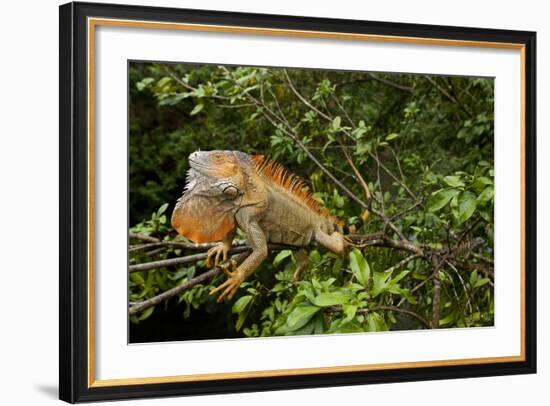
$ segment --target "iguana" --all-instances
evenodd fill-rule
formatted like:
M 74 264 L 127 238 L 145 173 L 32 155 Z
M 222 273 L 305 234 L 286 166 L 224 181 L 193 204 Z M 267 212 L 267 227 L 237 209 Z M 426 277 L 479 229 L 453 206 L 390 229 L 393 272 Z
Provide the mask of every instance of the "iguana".
M 194 151 L 189 157 L 190 166 L 183 194 L 176 203 L 171 220 L 172 226 L 183 236 L 195 243 L 221 241 L 218 245 L 210 249 L 207 254 L 207 267 L 213 259 L 216 267 L 221 258 L 226 261 L 238 226 L 245 233 L 252 251 L 240 266 L 232 261 L 231 270 L 223 269 L 229 278 L 209 293 L 214 294 L 220 292 L 218 302 L 225 298 L 232 299 L 242 282 L 256 270 L 268 255 L 268 242 L 300 247 L 306 247 L 314 242 L 336 254 L 343 254 L 348 241 L 344 235 L 350 232 L 350 228 L 319 205 L 303 181 L 286 171 L 283 166 L 260 155 L 249 155 L 241 151 Z M 367 210 L 362 217 L 366 221 Z

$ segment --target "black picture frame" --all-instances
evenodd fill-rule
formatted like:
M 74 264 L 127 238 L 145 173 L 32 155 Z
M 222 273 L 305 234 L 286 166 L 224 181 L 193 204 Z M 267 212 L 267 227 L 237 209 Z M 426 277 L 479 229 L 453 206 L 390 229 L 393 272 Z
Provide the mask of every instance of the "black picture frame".
M 59 300 L 60 322 L 60 353 L 59 398 L 68 402 L 222 393 L 412 381 L 536 373 L 536 89 L 536 36 L 535 32 L 332 19 L 135 6 L 85 3 L 68 3 L 60 7 L 59 47 L 60 51 L 60 109 L 59 113 L 60 133 L 60 249 Z M 525 252 L 523 265 L 525 270 L 524 295 L 525 316 L 524 321 L 524 359 L 519 361 L 481 364 L 421 367 L 351 372 L 319 373 L 283 376 L 107 386 L 92 386 L 89 381 L 88 322 L 89 289 L 87 276 L 88 256 L 88 237 L 87 138 L 88 113 L 87 100 L 87 21 L 88 17 L 265 28 L 308 31 L 467 41 L 482 41 L 488 43 L 511 43 L 521 45 L 525 52 L 524 81 L 524 130 L 525 134 L 524 201 Z

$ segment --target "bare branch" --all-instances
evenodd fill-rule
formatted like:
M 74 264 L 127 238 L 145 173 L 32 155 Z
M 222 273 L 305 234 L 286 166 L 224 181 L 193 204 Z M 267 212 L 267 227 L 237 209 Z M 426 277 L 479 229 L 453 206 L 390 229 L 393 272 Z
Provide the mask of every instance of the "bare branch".
M 149 236 L 148 235 L 135 233 L 129 232 L 128 236 L 129 236 L 130 239 L 136 239 L 144 241 L 151 243 L 160 242 L 161 240 L 157 238 Z
M 384 272 L 387 273 L 393 273 L 393 271 L 402 267 L 408 263 L 409 262 L 420 257 L 420 255 L 418 254 L 414 254 L 405 258 L 391 267 L 385 270 Z
M 362 176 L 355 165 L 349 154 L 346 147 L 342 144 L 340 143 L 341 146 L 345 156 L 348 163 L 351 167 L 355 175 L 362 186 L 365 192 L 365 195 L 368 201 L 371 199 L 371 194 L 367 183 Z
M 381 210 L 384 215 L 385 215 L 385 198 L 381 180 L 380 175 L 380 161 L 378 157 L 378 152 L 376 148 L 375 153 L 377 165 L 377 180 L 380 196 L 380 200 Z
M 381 246 L 393 248 L 410 252 L 413 254 L 416 254 L 421 257 L 425 256 L 424 250 L 420 247 L 405 239 L 400 240 L 396 240 L 391 238 L 383 233 L 378 233 L 369 236 L 357 235 L 352 234 L 347 236 L 360 245 L 364 244 L 367 246 Z
M 151 248 L 160 247 L 171 247 L 183 249 L 194 250 L 200 250 L 209 249 L 219 244 L 218 242 L 200 243 L 193 243 L 173 241 L 164 241 L 156 240 L 159 242 L 153 242 L 145 244 L 140 245 L 136 245 L 130 246 L 129 252 L 133 252 Z M 244 240 L 234 240 L 231 246 L 242 246 L 248 243 Z
M 198 284 L 206 281 L 221 273 L 223 266 L 228 266 L 231 261 L 226 261 L 222 266 L 218 266 L 184 283 L 166 291 L 158 295 L 141 302 L 135 303 L 129 308 L 129 314 L 133 315 L 144 310 L 169 299 Z M 249 254 L 250 248 L 247 251 L 242 253 L 235 258 L 237 264 L 241 263 Z
M 371 152 L 368 152 L 369 156 L 374 159 L 381 168 L 397 183 L 406 191 L 413 200 L 417 201 L 419 200 L 416 196 L 410 189 L 407 185 L 394 175 L 392 171 L 391 171 L 379 160 L 378 155 Z
M 342 87 L 350 85 L 354 85 L 374 80 L 387 85 L 395 88 L 399 90 L 404 91 L 411 93 L 414 93 L 414 88 L 399 84 L 386 79 L 381 78 L 377 76 L 373 73 L 369 73 L 370 79 L 361 79 L 349 81 L 347 82 L 337 83 L 337 87 Z
M 199 261 L 207 258 L 208 252 L 204 252 L 201 253 L 175 258 L 167 259 L 139 264 L 129 266 L 129 273 L 135 272 L 148 271 L 154 269 L 179 265 Z M 248 251 L 252 248 L 247 245 L 232 247 L 228 254 L 234 254 Z M 287 249 L 289 246 L 278 244 L 269 244 L 268 246 L 269 250 L 276 250 Z
M 454 103 L 470 117 L 473 117 L 472 113 L 467 109 L 466 109 L 464 105 L 448 92 L 433 79 L 428 75 L 424 75 L 425 78 L 439 91 L 446 97 L 451 101 Z
M 319 115 L 327 120 L 332 121 L 332 118 L 330 117 L 314 106 L 297 91 L 292 82 L 285 68 L 283 71 L 285 75 L 290 88 L 292 91 L 299 99 L 303 103 L 312 110 L 316 112 Z
M 377 75 L 373 73 L 369 73 L 369 76 L 375 80 L 380 82 L 381 83 L 388 85 L 397 89 L 411 93 L 414 93 L 414 89 L 410 87 L 399 84 L 383 78 L 378 77 Z
M 445 260 L 445 262 L 455 273 L 459 279 L 465 293 L 468 298 L 467 303 L 470 313 L 472 313 L 472 307 L 471 302 L 473 299 L 473 297 L 471 293 L 467 288 L 465 283 L 457 268 L 448 260 Z

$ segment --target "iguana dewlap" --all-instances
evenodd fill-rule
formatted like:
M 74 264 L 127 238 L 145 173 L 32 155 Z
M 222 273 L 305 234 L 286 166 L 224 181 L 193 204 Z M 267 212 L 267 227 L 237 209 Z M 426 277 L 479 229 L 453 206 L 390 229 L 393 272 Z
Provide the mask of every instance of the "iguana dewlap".
M 337 254 L 344 253 L 345 243 L 342 222 L 329 214 L 328 210 L 320 207 L 303 181 L 285 171 L 282 166 L 261 156 L 253 156 L 237 151 L 196 151 L 189 156 L 190 169 L 187 174 L 187 182 L 182 197 L 178 200 L 172 215 L 172 225 L 180 234 L 197 243 L 204 242 L 221 241 L 219 245 L 208 251 L 207 265 L 214 256 L 216 266 L 221 257 L 226 260 L 238 226 L 246 235 L 252 251 L 243 263 L 229 272 L 227 281 L 213 290 L 212 294 L 220 292 L 219 301 L 226 297 L 231 299 L 242 282 L 255 271 L 268 255 L 268 242 L 304 247 L 314 242 Z

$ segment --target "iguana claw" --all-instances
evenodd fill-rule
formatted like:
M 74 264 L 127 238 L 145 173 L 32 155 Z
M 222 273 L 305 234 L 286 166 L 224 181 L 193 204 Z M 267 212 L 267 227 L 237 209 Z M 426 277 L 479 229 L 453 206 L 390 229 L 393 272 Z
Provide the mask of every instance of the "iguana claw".
M 209 269 L 212 265 L 211 260 L 215 254 L 213 266 L 217 266 L 220 261 L 220 257 L 222 258 L 223 262 L 227 261 L 228 253 L 230 249 L 227 245 L 222 242 L 208 250 L 207 255 L 206 261 L 206 265 Z
M 228 279 L 223 283 L 214 289 L 210 291 L 210 295 L 214 295 L 219 292 L 222 291 L 220 295 L 218 296 L 217 301 L 219 303 L 225 298 L 231 300 L 235 294 L 241 284 L 245 279 L 243 275 L 237 270 L 231 272 L 227 270 L 224 270 L 228 276 Z
M 220 269 L 229 277 L 233 276 L 237 270 L 237 262 L 233 259 L 230 260 L 225 262 L 220 265 Z

